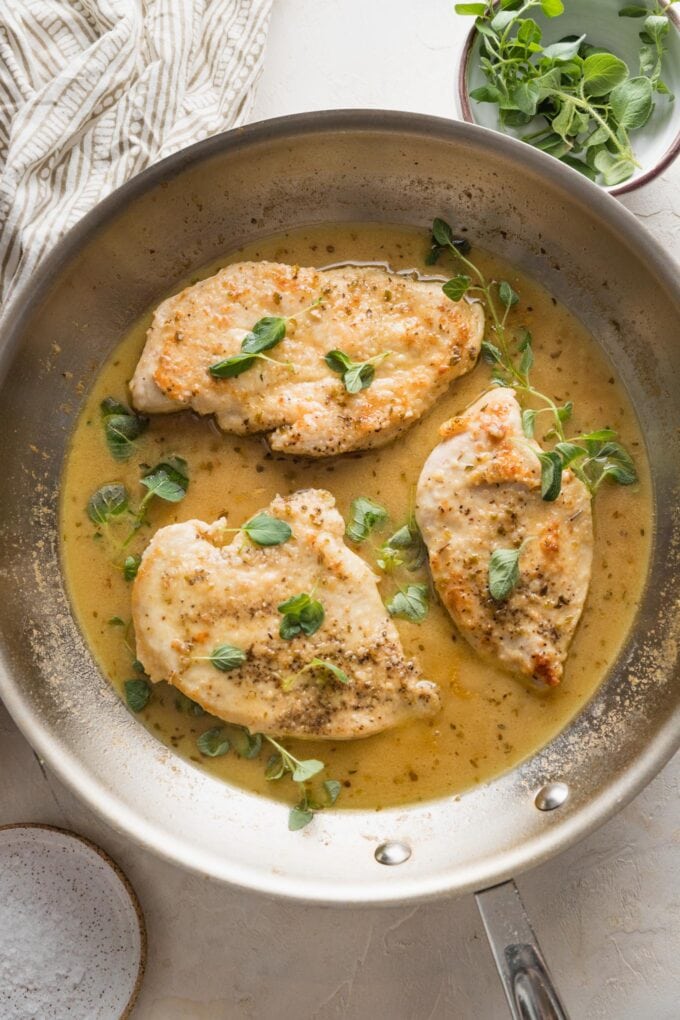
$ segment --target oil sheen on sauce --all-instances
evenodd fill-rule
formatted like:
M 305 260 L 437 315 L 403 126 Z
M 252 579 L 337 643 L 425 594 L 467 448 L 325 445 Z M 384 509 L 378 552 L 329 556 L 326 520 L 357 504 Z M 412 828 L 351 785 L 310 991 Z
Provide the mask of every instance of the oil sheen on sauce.
M 479 659 L 456 631 L 446 611 L 435 602 L 422 625 L 396 620 L 406 653 L 419 659 L 424 675 L 440 684 L 443 709 L 433 720 L 415 721 L 368 739 L 344 742 L 285 741 L 297 757 L 317 757 L 328 765 L 323 777 L 339 779 L 344 789 L 336 807 L 373 809 L 456 794 L 508 770 L 547 743 L 588 701 L 613 661 L 633 619 L 645 579 L 652 524 L 652 508 L 643 441 L 631 406 L 612 369 L 579 322 L 541 287 L 491 255 L 474 250 L 473 257 L 489 277 L 508 280 L 521 297 L 516 316 L 533 332 L 535 353 L 534 385 L 562 401 L 575 401 L 571 434 L 606 425 L 615 429 L 636 460 L 641 482 L 626 488 L 607 483 L 600 488 L 595 507 L 596 540 L 590 593 L 572 645 L 562 685 L 542 692 Z M 421 466 L 438 440 L 439 425 L 465 408 L 488 386 L 489 368 L 483 364 L 455 383 L 425 419 L 393 443 L 379 450 L 319 461 L 271 456 L 262 438 L 222 435 L 210 420 L 186 413 L 154 417 L 133 458 L 122 464 L 113 460 L 106 448 L 98 403 L 107 395 L 128 400 L 127 384 L 142 348 L 151 316 L 150 311 L 121 342 L 95 381 L 75 429 L 63 479 L 62 510 L 63 561 L 71 597 L 81 628 L 104 674 L 121 693 L 125 679 L 133 678 L 134 635 L 113 620 L 130 620 L 130 585 L 111 563 L 108 543 L 95 540 L 85 509 L 89 495 L 106 482 L 123 481 L 135 502 L 141 495 L 139 464 L 156 464 L 167 454 L 178 454 L 188 461 L 191 481 L 187 496 L 179 505 L 152 501 L 148 526 L 129 549 L 140 553 L 156 528 L 193 517 L 211 522 L 226 511 L 231 525 L 237 527 L 278 494 L 312 486 L 330 489 L 345 517 L 353 497 L 365 494 L 386 506 L 392 518 L 387 529 L 356 549 L 375 567 L 375 547 L 405 521 Z M 231 253 L 187 282 L 211 275 L 228 262 L 263 259 L 318 266 L 359 260 L 387 262 L 391 267 L 454 275 L 453 263 L 446 259 L 434 271 L 423 264 L 428 242 L 423 231 L 380 225 L 324 225 L 279 235 Z M 266 751 L 256 760 L 239 759 L 233 752 L 215 759 L 202 758 L 196 747 L 197 735 L 216 724 L 210 716 L 194 716 L 174 689 L 163 683 L 155 686 L 148 706 L 136 717 L 164 743 L 213 774 L 252 791 L 293 802 L 297 793 L 289 779 L 270 784 L 264 777 Z M 395 590 L 386 578 L 380 584 L 385 598 Z

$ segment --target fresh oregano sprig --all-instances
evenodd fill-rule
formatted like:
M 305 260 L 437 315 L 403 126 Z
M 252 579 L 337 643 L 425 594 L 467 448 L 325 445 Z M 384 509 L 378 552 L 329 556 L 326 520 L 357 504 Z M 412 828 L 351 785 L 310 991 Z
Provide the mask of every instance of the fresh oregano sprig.
M 323 359 L 332 371 L 340 375 L 346 391 L 350 394 L 356 394 L 370 386 L 374 380 L 377 365 L 391 355 L 391 351 L 384 351 L 362 362 L 356 362 L 350 356 L 340 349 L 335 349 L 328 352 Z
M 429 586 L 424 583 L 413 583 L 397 591 L 393 597 L 385 604 L 390 615 L 418 623 L 425 619 L 429 608 Z
M 137 554 L 131 554 L 126 556 L 123 563 L 123 576 L 126 581 L 133 581 L 137 575 L 139 567 L 141 564 L 141 555 Z
M 220 757 L 226 755 L 232 748 L 239 758 L 254 759 L 260 754 L 262 746 L 262 733 L 252 733 L 245 727 L 228 723 L 221 723 L 203 732 L 196 740 L 197 747 L 201 754 L 207 757 Z M 189 699 L 186 699 L 192 708 L 201 708 Z
M 522 553 L 534 536 L 527 536 L 518 548 L 496 548 L 490 556 L 488 568 L 488 587 L 492 599 L 498 603 L 507 600 L 519 581 L 520 577 L 519 561 Z
M 323 786 L 326 803 L 322 804 L 314 798 L 307 783 L 325 769 L 325 764 L 317 759 L 299 760 L 271 737 L 265 734 L 265 738 L 277 752 L 269 758 L 265 772 L 266 778 L 270 781 L 276 781 L 288 774 L 299 787 L 300 798 L 297 804 L 290 810 L 288 825 L 290 831 L 296 831 L 308 825 L 312 820 L 316 811 L 334 804 L 338 797 L 341 789 L 340 783 L 336 780 L 325 780 Z
M 311 661 L 301 668 L 283 679 L 281 684 L 283 691 L 289 691 L 298 683 L 301 677 L 308 673 L 313 673 L 318 683 L 324 686 L 330 676 L 343 685 L 350 685 L 350 678 L 342 669 L 330 661 L 315 657 Z
M 299 759 L 272 737 L 261 733 L 251 733 L 246 727 L 219 721 L 199 735 L 196 741 L 197 748 L 204 757 L 221 757 L 233 750 L 240 758 L 253 759 L 260 755 L 265 740 L 275 751 L 266 762 L 265 778 L 273 783 L 288 775 L 298 787 L 298 802 L 290 809 L 288 826 L 291 831 L 301 829 L 312 821 L 316 811 L 332 806 L 336 802 L 341 791 L 341 785 L 337 780 L 327 779 L 321 784 L 324 802 L 317 800 L 309 784 L 326 768 L 325 763 L 317 759 Z M 132 710 L 141 711 L 143 696 L 140 688 L 139 696 L 140 708 Z
M 382 526 L 387 520 L 389 515 L 385 507 L 368 497 L 358 496 L 352 502 L 350 508 L 350 516 L 346 526 L 346 536 L 356 543 L 363 542 L 374 529 Z
M 224 730 L 222 726 L 216 726 L 204 731 L 196 740 L 197 747 L 201 754 L 207 757 L 220 757 L 226 755 L 230 749 L 230 743 L 228 737 L 224 734 Z
M 640 74 L 632 77 L 627 64 L 614 54 L 589 43 L 585 36 L 569 37 L 544 47 L 541 26 L 528 14 L 538 9 L 549 18 L 557 18 L 565 11 L 561 0 L 504 0 L 497 6 L 490 0 L 485 3 L 456 3 L 456 12 L 474 16 L 481 39 L 479 62 L 487 83 L 469 93 L 474 101 L 497 105 L 500 126 L 516 128 L 531 124 L 537 129 L 522 138 L 595 180 L 600 175 L 608 187 L 629 179 L 638 165 L 629 134 L 645 125 L 652 112 L 654 92 L 672 96 L 661 78 L 665 38 L 670 28 L 660 0 L 655 0 L 651 7 L 636 4 L 621 9 L 620 16 L 644 17 L 639 58 Z
M 415 518 L 415 508 L 411 507 L 407 522 L 390 536 L 378 549 L 376 559 L 378 566 L 386 573 L 392 573 L 402 566 L 411 573 L 420 569 L 427 562 L 427 549 L 421 534 Z
M 149 418 L 135 413 L 126 405 L 112 397 L 107 397 L 99 403 L 107 446 L 114 460 L 123 461 L 128 460 L 136 448 L 136 440 L 147 430 L 149 423 Z
M 121 556 L 145 521 L 147 507 L 154 497 L 166 502 L 175 503 L 181 501 L 186 494 L 189 484 L 188 466 L 182 457 L 172 456 L 145 472 L 139 483 L 148 490 L 135 511 L 130 505 L 130 497 L 127 489 L 122 483 L 107 483 L 94 492 L 88 501 L 86 509 L 88 517 L 96 525 L 99 534 L 107 534 Z M 115 542 L 109 526 L 117 521 L 129 520 L 130 515 L 133 519 L 132 528 L 122 542 Z M 133 580 L 141 559 L 137 556 L 126 556 L 120 566 L 126 579 Z
M 314 597 L 315 587 L 310 593 L 302 592 L 290 597 L 278 605 L 278 611 L 282 617 L 279 630 L 280 637 L 285 640 L 291 640 L 300 635 L 311 636 L 321 627 L 325 618 L 325 611 L 322 603 Z
M 149 682 L 145 679 L 141 678 L 127 679 L 124 684 L 125 696 L 126 703 L 133 712 L 137 713 L 143 710 L 148 703 L 151 696 L 151 688 Z
M 203 656 L 193 656 L 191 661 L 208 661 L 218 670 L 222 672 L 228 672 L 240 668 L 247 660 L 247 654 L 243 649 L 228 643 L 224 643 L 215 647 L 209 655 Z
M 180 502 L 186 494 L 189 482 L 186 461 L 179 457 L 170 457 L 147 472 L 140 480 L 140 484 L 148 490 L 139 507 L 137 513 L 138 517 L 143 518 L 146 507 L 153 497 L 157 497 L 164 501 L 174 503 Z
M 224 528 L 224 533 L 243 533 L 256 545 L 264 547 L 276 546 L 287 542 L 293 535 L 291 527 L 284 521 L 269 514 L 265 511 L 261 511 L 239 528 Z
M 533 438 L 537 416 L 548 413 L 551 426 L 544 438 L 556 440 L 553 450 L 536 452 L 532 445 L 526 444 L 536 455 L 541 465 L 541 493 L 544 500 L 553 502 L 560 495 L 563 470 L 568 466 L 594 496 L 607 477 L 621 485 L 629 485 L 637 480 L 635 465 L 629 453 L 617 442 L 615 430 L 604 428 L 568 437 L 564 427 L 573 414 L 573 403 L 560 404 L 533 386 L 531 379 L 534 358 L 531 333 L 523 326 L 509 322 L 510 314 L 519 302 L 519 296 L 507 281 L 489 281 L 471 259 L 456 245 L 450 225 L 441 219 L 435 219 L 432 227 L 431 250 L 436 246 L 442 251 L 448 250 L 468 272 L 454 277 L 456 301 L 467 294 L 480 297 L 487 313 L 487 323 L 492 339 L 486 338 L 482 344 L 482 357 L 492 366 L 492 382 L 496 385 L 512 387 L 521 399 L 530 399 L 543 405 L 539 408 L 527 407 L 522 410 L 522 428 L 527 439 Z M 453 289 L 449 281 L 442 286 L 449 297 Z
M 391 596 L 385 600 L 385 605 L 391 616 L 419 623 L 425 619 L 429 610 L 430 589 L 427 583 L 402 580 L 405 572 L 412 573 L 420 570 L 427 561 L 427 549 L 415 519 L 415 512 L 412 508 L 407 522 L 387 539 L 377 550 L 376 561 L 381 570 L 390 577 L 396 589 Z
M 336 801 L 341 791 L 341 784 L 336 780 L 330 779 L 324 781 L 322 785 L 325 797 L 325 804 L 321 803 L 312 797 L 307 787 L 302 787 L 300 801 L 290 810 L 289 815 L 288 827 L 290 831 L 295 831 L 303 828 L 313 820 L 315 812 L 323 808 L 332 806 Z
M 224 379 L 237 377 L 252 367 L 259 359 L 293 369 L 292 362 L 278 362 L 263 353 L 277 346 L 286 337 L 288 323 L 301 317 L 321 304 L 323 298 L 319 296 L 309 306 L 290 316 L 267 316 L 258 320 L 241 342 L 241 352 L 223 359 L 207 368 L 213 378 Z
M 98 528 L 103 529 L 108 527 L 109 523 L 127 512 L 129 505 L 129 497 L 126 487 L 119 483 L 107 483 L 94 492 L 87 503 L 87 514 L 90 519 Z
M 673 94 L 661 78 L 663 58 L 665 53 L 665 40 L 670 30 L 670 22 L 666 12 L 668 6 L 678 0 L 669 0 L 667 6 L 657 0 L 649 7 L 644 4 L 625 5 L 618 12 L 619 17 L 644 19 L 639 36 L 641 43 L 639 58 L 639 73 L 650 80 L 655 91 L 674 99 Z

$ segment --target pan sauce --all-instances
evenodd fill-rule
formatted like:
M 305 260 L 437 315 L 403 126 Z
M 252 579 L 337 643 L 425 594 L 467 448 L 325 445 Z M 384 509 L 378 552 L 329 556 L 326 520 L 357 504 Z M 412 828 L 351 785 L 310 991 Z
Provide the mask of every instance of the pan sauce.
M 538 691 L 480 660 L 455 630 L 447 613 L 435 601 L 422 625 L 396 620 L 407 653 L 418 658 L 426 675 L 440 684 L 444 709 L 431 721 L 416 721 L 366 740 L 341 743 L 285 741 L 297 757 L 317 757 L 326 762 L 325 778 L 336 778 L 344 784 L 338 807 L 375 808 L 457 794 L 510 768 L 548 742 L 589 699 L 613 661 L 633 619 L 646 574 L 652 524 L 651 496 L 643 441 L 631 407 L 608 364 L 582 326 L 542 288 L 501 261 L 475 250 L 472 256 L 489 277 L 506 278 L 520 295 L 519 317 L 533 332 L 536 358 L 533 380 L 542 391 L 576 403 L 570 433 L 606 425 L 614 427 L 636 460 L 641 483 L 627 488 L 603 484 L 594 506 L 596 538 L 590 594 L 572 646 L 562 685 L 548 692 Z M 194 516 L 210 522 L 226 510 L 232 526 L 239 525 L 279 493 L 314 486 L 330 489 L 345 517 L 352 499 L 360 494 L 374 498 L 390 510 L 391 526 L 356 549 L 374 566 L 375 547 L 406 520 L 411 492 L 427 455 L 438 440 L 438 426 L 473 400 L 489 383 L 486 365 L 456 382 L 427 418 L 386 448 L 324 461 L 272 457 L 259 437 L 222 436 L 210 421 L 187 414 L 155 417 L 128 463 L 115 462 L 107 451 L 98 404 L 108 394 L 127 401 L 126 383 L 136 364 L 150 320 L 149 314 L 124 339 L 96 380 L 75 430 L 64 473 L 62 512 L 63 561 L 72 601 L 82 629 L 104 673 L 121 693 L 124 681 L 135 676 L 123 629 L 108 622 L 113 618 L 130 619 L 130 586 L 111 564 L 106 543 L 96 541 L 84 508 L 91 493 L 108 481 L 122 481 L 137 501 L 140 461 L 153 465 L 172 452 L 188 460 L 191 481 L 187 497 L 177 505 L 152 501 L 149 522 L 129 551 L 141 551 L 156 528 Z M 373 260 L 445 274 L 453 268 L 446 259 L 433 271 L 422 264 L 427 245 L 424 231 L 372 225 L 314 227 L 267 239 L 232 253 L 200 274 L 207 277 L 232 260 L 263 259 L 319 266 L 350 260 Z M 268 784 L 264 777 L 265 752 L 256 760 L 238 759 L 234 753 L 207 760 L 196 751 L 196 737 L 216 722 L 178 709 L 176 691 L 163 683 L 154 687 L 149 705 L 137 717 L 165 743 L 226 781 L 292 802 L 297 794 L 289 780 Z M 385 598 L 394 590 L 389 578 L 381 583 Z

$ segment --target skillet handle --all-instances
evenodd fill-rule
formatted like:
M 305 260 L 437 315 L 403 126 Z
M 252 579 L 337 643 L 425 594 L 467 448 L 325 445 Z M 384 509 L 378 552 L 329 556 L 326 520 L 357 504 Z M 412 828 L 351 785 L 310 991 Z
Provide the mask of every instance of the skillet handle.
M 513 1020 L 570 1020 L 553 985 L 552 979 L 514 881 L 511 880 L 475 894 L 477 903 L 510 1009 Z

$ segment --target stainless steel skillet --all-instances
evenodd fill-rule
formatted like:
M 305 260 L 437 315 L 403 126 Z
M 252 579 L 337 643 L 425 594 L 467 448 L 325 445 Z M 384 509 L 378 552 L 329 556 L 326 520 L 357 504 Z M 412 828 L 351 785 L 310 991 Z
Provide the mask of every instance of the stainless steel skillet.
M 680 742 L 680 690 L 677 661 L 680 632 L 680 502 L 676 488 L 680 455 L 680 282 L 666 255 L 627 212 L 577 173 L 520 143 L 477 127 L 413 114 L 350 111 L 308 114 L 259 124 L 201 142 L 151 168 L 110 197 L 75 227 L 16 301 L 7 316 L 1 351 L 0 429 L 4 440 L 0 559 L 5 596 L 0 607 L 0 693 L 17 723 L 52 768 L 114 826 L 175 862 L 222 880 L 276 895 L 336 904 L 393 903 L 490 887 L 564 849 L 613 814 L 661 768 Z M 98 671 L 72 617 L 60 570 L 58 547 L 58 484 L 66 445 L 85 390 L 110 351 L 137 316 L 191 270 L 258 236 L 309 222 L 375 220 L 425 225 L 440 214 L 541 281 L 586 323 L 615 364 L 631 396 L 647 439 L 656 503 L 656 532 L 649 579 L 633 631 L 603 685 L 582 713 L 556 740 L 512 773 L 454 800 L 384 811 L 327 813 L 302 834 L 286 832 L 283 808 L 215 781 L 168 752 L 130 716 Z M 553 811 L 538 810 L 535 796 L 554 781 L 566 784 L 569 796 Z M 398 867 L 382 866 L 390 857 L 404 860 Z

